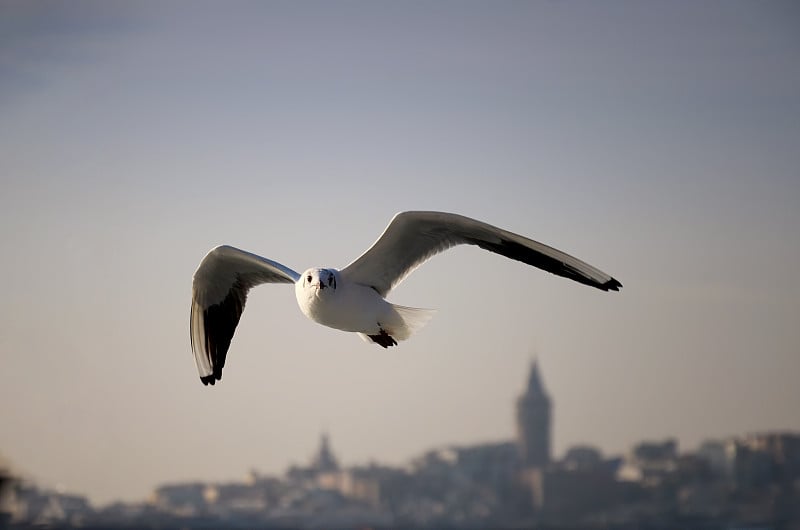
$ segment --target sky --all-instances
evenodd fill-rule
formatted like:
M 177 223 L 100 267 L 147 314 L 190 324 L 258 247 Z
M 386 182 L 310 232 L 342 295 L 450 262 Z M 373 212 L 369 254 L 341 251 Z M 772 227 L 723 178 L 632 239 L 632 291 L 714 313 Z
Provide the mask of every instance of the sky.
M 800 282 L 800 10 L 793 1 L 431 2 L 53 2 L 0 0 L 0 321 L 0 454 L 19 473 L 42 485 L 88 496 L 95 503 L 142 500 L 160 483 L 240 480 L 250 468 L 273 475 L 309 460 L 325 430 L 342 464 L 403 464 L 430 448 L 510 440 L 514 435 L 514 402 L 523 389 L 534 357 L 553 401 L 553 457 L 578 444 L 592 444 L 608 455 L 623 454 L 639 441 L 676 437 L 682 451 L 692 451 L 704 440 L 772 430 L 800 430 Z M 343 268 L 371 245 L 397 211 L 446 210 L 473 217 L 562 249 L 614 276 L 625 286 L 619 294 L 602 292 L 471 247 L 458 247 L 430 260 L 390 294 L 390 302 L 439 310 L 413 338 L 388 351 L 305 319 L 285 284 L 254 288 L 230 349 L 223 381 L 212 388 L 200 384 L 190 348 L 188 324 L 192 274 L 207 250 L 225 242 L 302 270 L 314 266 Z

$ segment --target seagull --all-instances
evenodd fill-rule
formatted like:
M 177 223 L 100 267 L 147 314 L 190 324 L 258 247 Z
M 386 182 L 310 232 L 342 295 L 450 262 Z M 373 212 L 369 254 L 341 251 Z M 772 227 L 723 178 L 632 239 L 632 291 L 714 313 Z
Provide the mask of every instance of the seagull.
M 385 299 L 389 292 L 416 268 L 435 255 L 457 245 L 469 244 L 605 291 L 617 291 L 623 286 L 615 278 L 580 260 L 549 246 L 480 221 L 457 214 L 427 211 L 407 211 L 396 214 L 382 234 L 368 250 L 342 270 L 331 268 L 309 268 L 301 274 L 275 261 L 226 245 L 216 246 L 203 258 L 193 276 L 190 328 L 191 346 L 202 383 L 209 386 L 220 380 L 232 338 L 243 311 L 249 289 L 264 283 L 294 283 L 296 300 L 302 313 L 314 322 L 336 329 L 359 334 L 365 341 L 387 348 L 407 339 L 430 319 L 434 311 L 391 304 Z

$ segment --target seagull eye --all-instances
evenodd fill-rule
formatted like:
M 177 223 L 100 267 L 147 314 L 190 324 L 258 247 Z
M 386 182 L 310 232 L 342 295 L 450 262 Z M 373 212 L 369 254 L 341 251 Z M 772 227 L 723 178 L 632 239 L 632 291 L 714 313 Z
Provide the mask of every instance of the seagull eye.
M 311 283 L 312 281 L 312 277 L 311 275 L 307 275 L 306 279 L 308 283 Z

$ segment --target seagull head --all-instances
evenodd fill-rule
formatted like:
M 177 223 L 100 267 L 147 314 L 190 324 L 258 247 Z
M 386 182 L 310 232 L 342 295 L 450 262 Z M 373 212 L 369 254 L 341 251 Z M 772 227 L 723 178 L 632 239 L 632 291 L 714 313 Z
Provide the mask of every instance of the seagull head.
M 332 269 L 316 268 L 312 268 L 307 270 L 301 275 L 300 282 L 302 282 L 302 287 L 307 290 L 313 290 L 317 296 L 324 292 L 332 292 L 336 290 L 337 284 L 338 271 Z

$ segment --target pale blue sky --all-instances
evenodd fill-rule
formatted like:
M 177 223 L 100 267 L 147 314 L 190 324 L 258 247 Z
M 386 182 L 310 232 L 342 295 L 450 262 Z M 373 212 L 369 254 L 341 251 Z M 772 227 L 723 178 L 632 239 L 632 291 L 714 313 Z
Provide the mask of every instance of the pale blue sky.
M 800 260 L 800 11 L 792 2 L 209 2 L 1 2 L 0 17 L 0 273 L 5 278 L 0 314 L 0 349 L 5 369 L 0 395 L 0 452 L 40 483 L 86 494 L 96 501 L 143 498 L 159 482 L 190 479 L 229 480 L 252 468 L 275 473 L 309 458 L 324 427 L 345 465 L 378 460 L 399 465 L 429 447 L 507 439 L 513 435 L 513 401 L 522 390 L 534 351 L 555 404 L 554 445 L 556 456 L 575 443 L 593 443 L 608 453 L 622 452 L 639 439 L 676 436 L 687 451 L 705 438 L 768 429 L 800 429 L 800 288 L 795 280 Z M 622 293 L 600 292 L 468 247 L 439 256 L 408 278 L 389 298 L 397 303 L 440 309 L 425 330 L 389 352 L 305 320 L 287 286 L 265 286 L 253 291 L 231 350 L 222 385 L 203 388 L 190 355 L 188 317 L 192 273 L 207 250 L 220 243 L 233 244 L 302 270 L 310 266 L 345 266 L 372 243 L 395 212 L 408 209 L 438 209 L 469 215 L 554 245 L 621 279 Z

